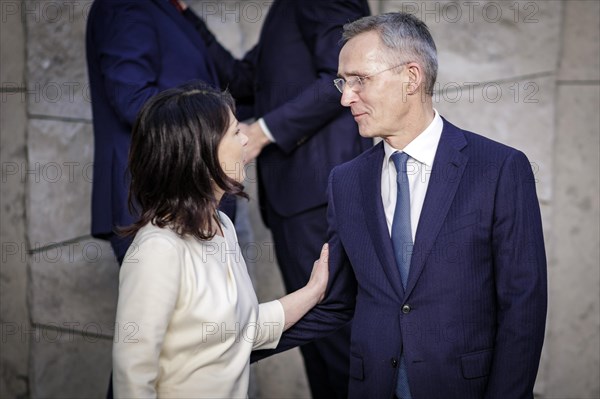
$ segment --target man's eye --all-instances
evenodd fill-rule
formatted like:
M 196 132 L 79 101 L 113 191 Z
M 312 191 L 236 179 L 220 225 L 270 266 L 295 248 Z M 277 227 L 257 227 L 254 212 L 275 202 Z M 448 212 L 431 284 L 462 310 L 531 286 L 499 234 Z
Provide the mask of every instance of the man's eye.
M 351 85 L 354 85 L 358 83 L 358 84 L 362 85 L 362 80 L 363 78 L 359 76 L 357 76 L 352 78 L 352 82 Z

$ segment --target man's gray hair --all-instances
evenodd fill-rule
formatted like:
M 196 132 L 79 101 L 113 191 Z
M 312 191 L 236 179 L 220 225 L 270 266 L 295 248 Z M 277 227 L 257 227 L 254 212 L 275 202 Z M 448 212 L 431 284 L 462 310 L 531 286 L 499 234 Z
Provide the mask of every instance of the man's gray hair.
M 377 31 L 384 46 L 391 51 L 387 52 L 392 57 L 386 57 L 390 65 L 413 61 L 418 63 L 423 67 L 425 76 L 425 92 L 432 96 L 438 68 L 436 46 L 426 24 L 411 14 L 398 12 L 367 16 L 345 25 L 341 42 L 345 43 L 360 34 L 372 31 Z

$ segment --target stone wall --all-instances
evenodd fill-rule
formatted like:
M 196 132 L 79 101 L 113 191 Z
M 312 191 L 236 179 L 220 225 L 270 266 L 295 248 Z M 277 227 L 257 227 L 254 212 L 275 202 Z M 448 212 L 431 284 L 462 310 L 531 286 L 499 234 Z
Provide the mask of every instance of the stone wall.
M 85 59 L 84 35 L 90 0 L 0 0 L 1 64 L 0 118 L 2 181 L 0 200 L 2 257 L 0 281 L 1 353 L 0 398 L 103 397 L 108 380 L 117 290 L 118 269 L 108 245 L 89 236 L 93 141 Z M 434 107 L 454 123 L 525 151 L 534 169 L 543 216 L 549 268 L 549 308 L 547 336 L 535 392 L 541 398 L 600 398 L 600 322 L 599 221 L 600 81 L 600 1 L 394 1 L 370 1 L 372 13 L 402 10 L 416 14 L 429 25 L 439 50 L 440 69 Z M 255 43 L 270 2 L 190 0 L 191 6 L 208 17 L 208 24 L 227 47 L 240 56 Z M 295 350 L 254 364 L 251 397 L 309 397 L 299 352 Z M 247 187 L 252 199 L 248 206 L 251 231 L 240 226 L 259 253 L 249 253 L 259 299 L 270 300 L 284 293 L 272 250 L 271 239 L 257 212 L 252 169 Z
M 25 77 L 25 38 L 24 27 L 20 18 L 5 18 L 4 4 L 0 3 L 0 83 L 0 163 L 1 167 L 0 198 L 0 243 L 1 247 L 0 276 L 0 398 L 26 397 L 28 390 L 28 355 L 30 346 L 29 339 L 23 332 L 31 330 L 25 292 L 27 288 L 27 266 L 25 208 L 26 194 L 24 181 L 19 177 L 21 168 L 26 164 L 27 121 L 26 106 L 19 92 L 19 87 L 24 87 Z
M 600 30 L 599 26 L 600 2 L 591 1 L 570 1 L 564 3 L 558 65 L 554 72 L 556 84 L 554 99 L 556 112 L 552 116 L 556 138 L 551 150 L 554 161 L 552 177 L 552 214 L 547 217 L 553 231 L 547 236 L 549 259 L 549 312 L 546 344 L 540 376 L 543 382 L 543 391 L 548 398 L 600 398 L 600 385 L 598 381 L 600 349 L 599 263 L 600 255 L 599 189 L 600 115 L 598 108 L 600 101 Z

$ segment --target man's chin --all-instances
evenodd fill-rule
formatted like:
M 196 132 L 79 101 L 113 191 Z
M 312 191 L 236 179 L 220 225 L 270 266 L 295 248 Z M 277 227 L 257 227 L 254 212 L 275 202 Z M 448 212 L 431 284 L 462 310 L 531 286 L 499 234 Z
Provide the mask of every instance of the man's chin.
M 371 131 L 367 129 L 363 128 L 362 129 L 359 125 L 359 133 L 361 137 L 368 138 L 372 138 L 377 136 Z

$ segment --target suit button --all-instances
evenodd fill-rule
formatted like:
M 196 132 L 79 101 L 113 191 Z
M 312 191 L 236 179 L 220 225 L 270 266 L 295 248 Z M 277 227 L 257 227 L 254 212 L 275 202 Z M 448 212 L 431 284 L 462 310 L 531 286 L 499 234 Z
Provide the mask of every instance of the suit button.
M 398 361 L 394 358 L 391 359 L 391 364 L 393 368 L 397 368 L 398 364 Z
M 299 146 L 303 144 L 307 139 L 307 136 L 305 136 L 301 138 L 296 142 L 297 147 L 298 146 Z
M 411 309 L 410 305 L 406 304 L 402 306 L 402 311 L 405 315 L 406 314 L 410 313 Z

